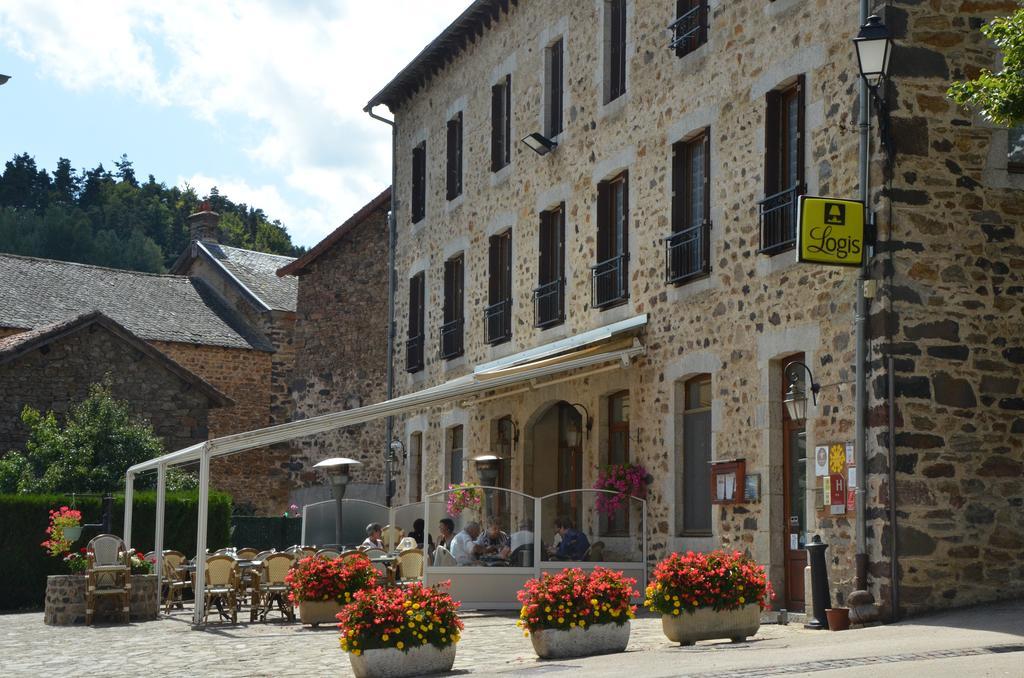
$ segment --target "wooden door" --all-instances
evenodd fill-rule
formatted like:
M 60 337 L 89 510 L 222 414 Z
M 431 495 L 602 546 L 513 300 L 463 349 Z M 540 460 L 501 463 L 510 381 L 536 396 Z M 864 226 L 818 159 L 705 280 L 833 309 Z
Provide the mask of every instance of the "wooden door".
M 784 523 L 785 606 L 788 611 L 801 612 L 805 611 L 804 572 L 807 561 L 806 547 L 808 523 L 806 510 L 807 500 L 807 462 L 806 439 L 803 422 L 791 422 L 784 412 L 783 438 L 784 488 Z

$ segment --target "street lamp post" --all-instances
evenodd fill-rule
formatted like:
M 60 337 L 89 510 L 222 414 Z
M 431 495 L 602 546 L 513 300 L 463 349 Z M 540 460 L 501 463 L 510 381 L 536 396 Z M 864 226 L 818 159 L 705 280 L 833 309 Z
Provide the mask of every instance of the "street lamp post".
M 336 506 L 335 545 L 339 549 L 343 547 L 342 542 L 342 520 L 343 506 L 342 502 L 350 477 L 350 468 L 361 463 L 349 458 L 329 458 L 318 463 L 313 467 L 325 470 L 331 482 L 333 496 L 335 500 Z

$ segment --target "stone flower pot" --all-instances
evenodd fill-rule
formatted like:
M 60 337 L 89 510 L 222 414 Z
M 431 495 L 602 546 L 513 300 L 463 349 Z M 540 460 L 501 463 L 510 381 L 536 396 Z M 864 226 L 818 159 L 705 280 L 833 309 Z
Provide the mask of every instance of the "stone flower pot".
M 572 628 L 567 630 L 555 629 L 545 629 L 531 632 L 530 636 L 536 653 L 541 659 L 562 659 L 620 652 L 624 651 L 628 643 L 630 634 L 630 623 L 626 622 L 621 624 L 611 623 L 599 624 L 582 628 Z
M 429 644 L 402 650 L 393 648 L 368 650 L 358 655 L 348 654 L 352 668 L 356 678 L 398 678 L 448 672 L 452 669 L 456 654 L 456 644 L 450 644 L 441 649 Z
M 337 620 L 336 616 L 341 610 L 344 605 L 332 600 L 330 601 L 301 601 L 299 604 L 299 617 L 302 624 L 317 627 L 323 623 L 337 624 Z
M 684 645 L 693 645 L 696 641 L 723 638 L 727 638 L 735 642 L 741 642 L 756 633 L 760 625 L 760 606 L 754 603 L 735 610 L 717 611 L 711 608 L 699 608 L 692 612 L 683 612 L 679 615 L 662 615 L 663 632 L 669 640 Z
M 86 578 L 84 574 L 48 575 L 44 609 L 44 624 L 65 626 L 85 623 L 85 606 Z M 132 586 L 130 597 L 130 621 L 144 621 L 156 619 L 158 615 L 157 586 L 157 578 L 155 574 L 132 574 L 131 578 Z M 118 622 L 122 621 L 116 596 L 101 596 L 97 598 L 95 619 L 101 623 Z

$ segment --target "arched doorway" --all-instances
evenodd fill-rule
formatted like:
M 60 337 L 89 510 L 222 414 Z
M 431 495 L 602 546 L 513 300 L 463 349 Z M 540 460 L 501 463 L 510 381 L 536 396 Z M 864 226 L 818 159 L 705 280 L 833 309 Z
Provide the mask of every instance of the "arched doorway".
M 571 405 L 563 400 L 549 406 L 532 424 L 529 434 L 531 443 L 524 464 L 524 488 L 527 493 L 537 497 L 566 490 L 581 489 L 583 478 L 583 458 L 582 415 Z M 570 518 L 580 525 L 582 508 L 578 494 L 558 497 L 557 513 Z

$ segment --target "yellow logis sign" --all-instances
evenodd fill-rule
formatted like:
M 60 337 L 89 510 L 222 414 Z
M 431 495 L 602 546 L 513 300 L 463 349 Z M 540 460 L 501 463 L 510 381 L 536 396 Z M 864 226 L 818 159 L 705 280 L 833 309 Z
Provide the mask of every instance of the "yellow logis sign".
M 859 201 L 822 197 L 800 196 L 798 212 L 798 259 L 802 262 L 849 266 L 861 266 L 865 249 L 864 204 Z

